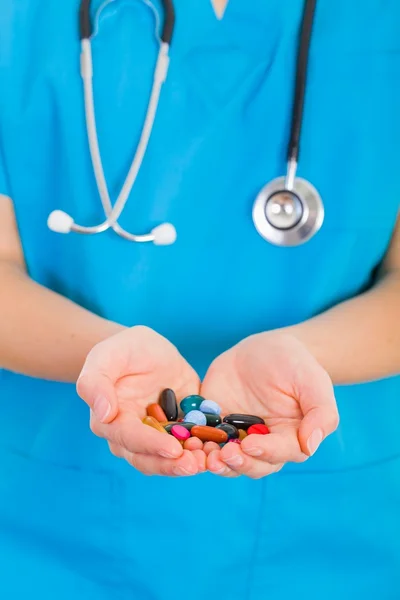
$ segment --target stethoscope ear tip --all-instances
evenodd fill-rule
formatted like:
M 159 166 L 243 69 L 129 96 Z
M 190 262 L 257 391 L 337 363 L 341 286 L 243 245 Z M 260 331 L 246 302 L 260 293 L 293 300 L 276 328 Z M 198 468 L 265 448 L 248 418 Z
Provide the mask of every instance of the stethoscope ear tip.
M 71 231 L 74 221 L 72 217 L 63 211 L 59 210 L 54 210 L 56 211 L 51 212 L 47 220 L 47 224 L 50 230 L 59 233 L 68 233 Z
M 177 233 L 175 227 L 170 223 L 164 223 L 154 228 L 151 232 L 152 237 L 153 235 L 153 243 L 156 245 L 170 245 L 174 244 L 177 238 Z

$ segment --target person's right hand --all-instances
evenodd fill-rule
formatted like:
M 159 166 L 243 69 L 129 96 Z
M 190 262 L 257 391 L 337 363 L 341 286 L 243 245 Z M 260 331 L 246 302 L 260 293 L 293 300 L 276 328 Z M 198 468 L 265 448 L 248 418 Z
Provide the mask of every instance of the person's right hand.
M 148 404 L 158 402 L 162 389 L 169 388 L 174 390 L 179 400 L 188 395 L 199 393 L 200 383 L 197 374 L 171 343 L 151 329 L 140 326 L 125 330 L 96 345 L 89 354 L 77 382 L 77 393 L 89 406 L 91 410 L 90 426 L 93 433 L 108 440 L 110 449 L 113 454 L 126 460 L 139 471 L 149 475 L 192 475 L 205 470 L 206 457 L 202 450 L 185 450 L 173 436 L 162 433 L 142 423 Z

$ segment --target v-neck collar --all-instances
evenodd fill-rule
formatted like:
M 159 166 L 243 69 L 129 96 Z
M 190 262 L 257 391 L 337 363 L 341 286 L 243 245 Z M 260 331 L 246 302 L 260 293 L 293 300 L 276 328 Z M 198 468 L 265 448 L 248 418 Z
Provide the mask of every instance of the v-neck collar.
M 231 0 L 225 0 L 225 6 L 224 6 L 222 14 L 218 14 L 216 7 L 214 4 L 214 0 L 208 0 L 215 17 L 218 21 L 222 21 L 224 17 L 225 17 L 229 7 L 229 4 L 233 1 Z

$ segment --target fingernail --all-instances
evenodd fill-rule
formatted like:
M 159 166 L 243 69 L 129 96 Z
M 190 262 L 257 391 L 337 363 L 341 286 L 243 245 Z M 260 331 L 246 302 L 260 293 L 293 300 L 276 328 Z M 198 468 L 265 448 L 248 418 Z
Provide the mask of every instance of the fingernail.
M 98 396 L 95 400 L 93 406 L 93 411 L 97 419 L 103 422 L 107 417 L 111 410 L 111 406 L 108 400 L 103 396 Z
M 244 462 L 242 457 L 238 455 L 237 455 L 224 460 L 225 463 L 232 467 L 237 468 L 235 467 L 240 467 L 243 463 Z
M 320 445 L 323 439 L 323 431 L 320 429 L 316 429 L 311 435 L 308 440 L 307 445 L 308 450 L 310 455 L 313 455 L 316 451 Z
M 222 467 L 222 468 L 216 471 L 212 471 L 215 473 L 213 474 L 220 475 L 227 474 L 229 471 L 230 470 L 226 467 Z
M 174 454 L 163 450 L 159 450 L 161 451 L 158 451 L 158 455 L 161 457 L 169 459 L 177 458 L 179 456 L 178 453 Z
M 247 454 L 255 457 L 257 456 L 261 456 L 263 452 L 262 449 L 256 447 L 253 447 L 249 448 L 243 448 L 243 451 Z
M 194 475 L 194 473 L 192 472 L 190 472 L 182 467 L 174 467 L 173 469 L 173 473 L 178 476 L 187 476 Z

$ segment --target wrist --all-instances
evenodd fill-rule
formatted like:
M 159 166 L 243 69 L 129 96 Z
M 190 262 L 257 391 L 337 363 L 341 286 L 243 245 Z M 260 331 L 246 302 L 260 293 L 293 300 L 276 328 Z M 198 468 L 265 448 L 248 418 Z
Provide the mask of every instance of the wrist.
M 279 330 L 281 333 L 286 334 L 294 338 L 306 348 L 309 353 L 313 356 L 323 369 L 327 371 L 331 377 L 329 362 L 326 350 L 326 344 L 324 345 L 321 335 L 320 328 L 316 328 L 311 322 L 305 322 L 296 325 L 287 327 Z

